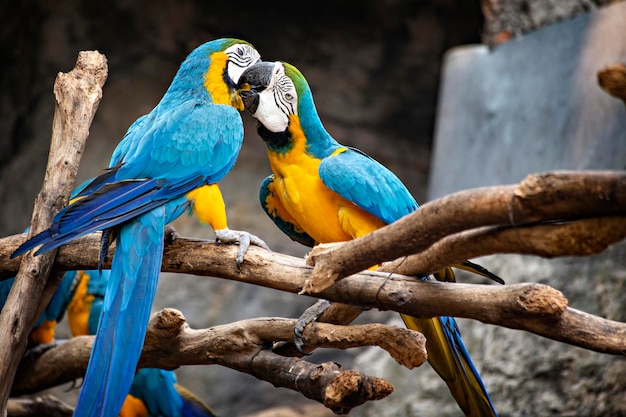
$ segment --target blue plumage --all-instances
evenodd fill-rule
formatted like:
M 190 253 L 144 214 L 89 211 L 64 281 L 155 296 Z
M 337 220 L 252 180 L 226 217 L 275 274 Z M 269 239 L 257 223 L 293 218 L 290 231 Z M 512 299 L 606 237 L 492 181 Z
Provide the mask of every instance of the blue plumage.
M 154 368 L 143 368 L 136 371 L 129 393 L 134 399 L 141 402 L 141 407 L 132 401 L 125 403 L 121 413 L 125 416 L 140 415 L 144 408 L 147 413 L 146 417 L 214 417 L 215 415 L 209 407 L 182 386 L 178 385 L 173 371 Z M 69 312 L 70 323 L 76 325 L 77 336 L 82 334 L 81 330 L 93 335 L 97 333 L 98 323 L 103 307 L 103 302 L 110 277 L 110 271 L 106 270 L 100 271 L 80 271 L 82 279 L 87 280 L 87 284 L 80 289 L 84 292 L 77 293 L 72 301 L 74 305 Z M 82 322 L 86 318 L 89 324 L 85 326 Z
M 385 222 L 390 223 L 410 213 L 418 208 L 418 204 L 406 188 L 391 171 L 364 153 L 353 148 L 346 148 L 346 151 L 333 156 L 324 158 L 319 167 L 319 175 L 324 184 L 330 189 Z
M 191 203 L 186 197 L 187 193 L 201 186 L 218 182 L 233 167 L 243 140 L 243 125 L 238 110 L 241 102 L 235 101 L 234 86 L 242 70 L 258 61 L 259 55 L 250 44 L 236 39 L 220 39 L 203 44 L 195 49 L 182 64 L 165 95 L 153 110 L 133 123 L 112 155 L 109 170 L 86 186 L 73 202 L 56 216 L 52 227 L 23 244 L 12 256 L 16 256 L 40 245 L 39 254 L 93 231 L 117 229 L 117 244 L 103 306 L 102 316 L 75 414 L 79 416 L 113 416 L 117 414 L 130 387 L 141 349 L 160 270 L 165 225 L 183 213 Z
M 45 344 L 53 342 L 54 332 L 54 327 L 63 317 L 75 289 L 75 285 L 76 271 L 68 271 L 64 276 L 48 305 L 36 321 L 30 336 L 30 342 L 36 344 Z M 0 310 L 4 307 L 9 293 L 15 280 L 15 277 L 0 281 Z M 43 328 L 46 324 L 50 328 Z

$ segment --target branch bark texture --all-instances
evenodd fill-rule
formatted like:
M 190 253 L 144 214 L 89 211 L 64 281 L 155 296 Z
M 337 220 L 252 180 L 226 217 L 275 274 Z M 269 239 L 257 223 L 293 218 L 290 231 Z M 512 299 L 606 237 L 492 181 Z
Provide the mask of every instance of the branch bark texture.
M 74 69 L 68 73 L 59 73 L 54 85 L 55 105 L 50 152 L 43 187 L 36 199 L 29 234 L 34 235 L 50 226 L 54 215 L 68 203 L 90 125 L 102 95 L 102 87 L 107 77 L 106 58 L 97 52 L 80 52 Z M 41 256 L 33 257 L 30 253 L 23 256 L 21 265 L 14 284 L 6 302 L 6 306 L 0 314 L 0 333 L 4 335 L 0 340 L 0 373 L 3 377 L 0 381 L 0 411 L 4 416 L 11 386 L 20 358 L 26 347 L 27 337 L 35 322 L 51 298 L 59 282 L 58 276 L 48 279 L 56 251 L 51 251 Z
M 597 75 L 598 77 L 598 82 L 600 86 L 604 91 L 613 96 L 622 100 L 626 106 L 626 65 L 622 64 L 616 64 L 607 67 L 599 71 Z
M 340 280 L 315 296 L 333 301 L 367 307 L 392 310 L 418 317 L 451 316 L 469 318 L 492 324 L 533 332 L 538 335 L 600 352 L 622 355 L 626 347 L 624 340 L 614 336 L 625 334 L 626 325 L 597 317 L 568 308 L 567 301 L 560 292 L 548 286 L 537 284 L 522 284 L 502 286 L 454 283 L 424 282 L 410 276 L 374 271 L 365 271 Z M 162 271 L 184 273 L 229 279 L 294 293 L 299 292 L 314 270 L 300 259 L 251 247 L 240 270 L 236 266 L 235 257 L 237 248 L 229 245 L 216 245 L 211 241 L 180 238 L 166 245 Z M 60 248 L 55 264 L 61 269 L 93 269 L 97 267 L 100 240 L 98 234 L 93 234 Z M 6 243 L 17 245 L 23 239 L 23 235 L 0 240 L 0 266 L 4 265 L 3 261 L 5 254 L 11 252 Z M 588 337 L 591 332 L 596 336 Z
M 360 238 L 330 248 L 312 252 L 308 258 L 308 263 L 315 266 L 314 272 L 303 288 L 302 293 L 318 293 L 336 281 L 377 264 L 424 251 L 443 238 L 468 230 L 489 226 L 509 226 L 515 228 L 539 224 L 549 224 L 609 216 L 623 216 L 626 211 L 626 171 L 599 171 L 575 172 L 563 171 L 530 175 L 518 185 L 480 188 L 458 192 L 423 205 L 419 209 L 396 222 Z M 573 255 L 579 255 L 581 251 L 576 251 L 580 238 L 598 236 L 595 230 L 579 230 L 580 234 L 567 245 Z M 620 240 L 625 236 L 621 234 L 615 239 Z
M 386 381 L 350 370 L 344 370 L 336 363 L 314 364 L 301 359 L 279 355 L 272 351 L 272 347 L 277 341 L 292 340 L 295 320 L 272 318 L 252 319 L 202 330 L 190 329 L 181 313 L 170 308 L 153 315 L 150 322 L 139 367 L 158 367 L 166 369 L 174 369 L 182 365 L 218 364 L 250 374 L 277 386 L 292 389 L 323 404 L 338 414 L 343 414 L 366 401 L 384 398 L 392 392 L 392 386 Z M 421 365 L 426 359 L 425 338 L 420 333 L 387 325 L 375 324 L 345 327 L 316 322 L 306 330 L 304 337 L 309 345 L 344 349 L 357 346 L 375 345 L 383 347 L 397 360 L 410 368 Z M 13 390 L 13 395 L 27 394 L 77 379 L 84 374 L 93 342 L 93 336 L 84 336 L 72 339 L 58 346 L 45 351 L 39 357 L 30 357 L 22 361 Z

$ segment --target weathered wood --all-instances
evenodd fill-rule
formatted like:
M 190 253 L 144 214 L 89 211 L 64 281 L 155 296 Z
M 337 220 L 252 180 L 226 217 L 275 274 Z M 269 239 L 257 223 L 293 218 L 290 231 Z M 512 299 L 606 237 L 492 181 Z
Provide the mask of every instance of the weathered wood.
M 532 332 L 538 335 L 600 352 L 621 355 L 626 351 L 626 338 L 614 337 L 626 334 L 626 324 L 614 322 L 582 313 L 585 320 L 574 320 L 571 314 L 574 310 L 567 308 L 567 301 L 561 293 L 550 287 L 538 284 L 522 284 L 502 286 L 453 283 L 425 282 L 403 275 L 369 271 L 353 275 L 337 282 L 315 296 L 333 301 L 360 306 L 392 310 L 418 317 L 449 316 L 470 318 L 491 324 Z M 294 293 L 298 293 L 313 271 L 300 259 L 251 247 L 240 271 L 233 261 L 237 248 L 230 245 L 216 245 L 210 241 L 180 238 L 166 245 L 163 271 L 185 273 L 230 279 Z M 94 269 L 97 265 L 99 246 L 99 236 L 94 234 L 70 243 L 59 250 L 56 263 L 60 269 Z M 0 240 L 1 253 L 7 250 L 4 240 Z M 589 332 L 595 333 L 594 337 L 580 336 Z M 16 243 L 19 239 L 11 236 L 10 241 Z M 560 326 L 552 326 L 556 320 Z
M 30 229 L 30 235 L 34 235 L 50 226 L 54 215 L 68 203 L 90 125 L 102 95 L 102 88 L 107 76 L 106 58 L 97 52 L 80 52 L 74 69 L 68 73 L 59 73 L 54 85 L 55 103 L 55 113 L 53 121 L 51 143 L 47 168 L 42 189 L 36 199 Z M 0 332 L 4 335 L 0 340 L 0 414 L 6 414 L 6 406 L 11 386 L 20 358 L 26 347 L 27 337 L 37 318 L 51 298 L 59 282 L 58 276 L 48 279 L 56 251 L 51 251 L 43 255 L 34 257 L 29 253 L 22 257 L 22 263 L 4 308 L 0 314 Z
M 525 226 L 501 226 L 473 229 L 448 236 L 438 241 L 420 253 L 396 260 L 386 264 L 387 270 L 406 275 L 429 275 L 450 265 L 459 264 L 465 260 L 498 253 L 534 255 L 549 258 L 565 256 L 586 256 L 598 253 L 626 237 L 626 217 L 607 217 L 586 219 L 565 223 Z
M 622 100 L 626 106 L 626 65 L 622 64 L 615 64 L 598 71 L 598 82 L 600 86 L 604 91 L 613 96 Z
M 75 409 L 69 405 L 50 395 L 44 395 L 31 398 L 8 399 L 7 407 L 8 415 L 11 417 L 36 417 L 40 416 L 53 417 L 71 417 Z
M 509 226 L 516 227 L 543 222 L 571 221 L 591 217 L 623 215 L 626 211 L 626 171 L 602 171 L 570 172 L 564 171 L 530 175 L 517 186 L 497 186 L 461 191 L 425 204 L 416 211 L 389 225 L 365 236 L 328 249 L 324 248 L 312 252 L 307 259 L 309 264 L 316 266 L 314 272 L 303 288 L 303 293 L 317 293 L 338 280 L 376 264 L 423 251 L 444 237 L 468 230 L 486 226 Z M 590 230 L 586 236 L 594 235 L 596 231 Z
M 337 413 L 344 413 L 366 401 L 380 399 L 391 393 L 392 387 L 385 381 L 356 372 L 343 370 L 336 363 L 313 364 L 297 358 L 288 358 L 275 353 L 270 349 L 276 341 L 292 339 L 295 320 L 272 318 L 246 320 L 202 330 L 190 329 L 181 313 L 171 309 L 165 309 L 154 315 L 150 321 L 139 367 L 156 367 L 172 369 L 185 365 L 218 364 L 250 374 L 277 386 L 289 388 L 322 403 Z M 346 327 L 320 323 L 316 323 L 307 329 L 304 336 L 308 344 L 341 349 L 359 346 L 376 345 L 386 350 L 399 362 L 411 368 L 422 364 L 426 359 L 425 338 L 418 332 L 380 324 L 372 324 Z M 13 391 L 14 395 L 26 394 L 74 380 L 84 375 L 93 341 L 93 336 L 81 336 L 22 361 Z M 344 382 L 357 380 L 358 384 Z

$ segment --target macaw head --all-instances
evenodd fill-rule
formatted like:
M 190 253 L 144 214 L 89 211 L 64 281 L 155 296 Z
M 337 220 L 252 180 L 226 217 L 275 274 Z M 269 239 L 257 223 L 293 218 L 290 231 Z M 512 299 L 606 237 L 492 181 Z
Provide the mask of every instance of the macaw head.
M 282 62 L 262 62 L 251 66 L 242 73 L 237 84 L 237 90 L 245 107 L 259 123 L 257 127 L 258 132 L 270 151 L 287 152 L 294 147 L 296 143 L 305 143 L 306 151 L 315 156 L 321 157 L 328 151 L 332 152 L 336 143 L 324 127 L 317 113 L 310 88 L 302 73 L 295 66 Z
M 227 104 L 243 110 L 243 104 L 240 97 L 236 93 L 235 88 L 244 70 L 260 61 L 260 54 L 249 42 L 232 38 L 223 38 L 204 43 L 191 52 L 181 65 L 166 95 L 168 97 L 181 97 L 186 99 L 195 94 L 208 95 L 209 99 L 216 104 Z
M 245 107 L 265 128 L 274 133 L 282 132 L 286 130 L 290 122 L 290 116 L 298 114 L 299 97 L 310 96 L 310 90 L 304 77 L 294 66 L 281 62 L 261 62 L 250 67 L 241 74 L 237 87 Z

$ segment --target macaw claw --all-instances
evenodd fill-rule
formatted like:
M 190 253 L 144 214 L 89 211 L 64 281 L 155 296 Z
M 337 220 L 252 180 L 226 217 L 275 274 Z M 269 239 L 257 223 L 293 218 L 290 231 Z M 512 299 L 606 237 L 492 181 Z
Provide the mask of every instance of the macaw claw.
M 242 265 L 246 253 L 250 244 L 261 247 L 269 251 L 272 251 L 267 244 L 261 239 L 256 236 L 244 231 L 233 230 L 226 228 L 224 229 L 216 230 L 215 232 L 218 244 L 223 242 L 225 243 L 238 244 L 239 248 L 236 257 L 237 267 L 240 271 L 241 263 Z
M 181 236 L 180 235 L 177 231 L 176 231 L 174 227 L 169 224 L 165 226 L 165 230 L 164 237 L 166 242 L 168 243 L 172 243 Z
M 303 337 L 303 333 L 307 325 L 317 320 L 331 305 L 330 301 L 323 299 L 319 299 L 315 304 L 305 310 L 303 314 L 298 319 L 294 327 L 294 342 L 298 351 L 304 355 L 309 355 L 310 353 L 305 352 L 303 348 L 304 344 Z

